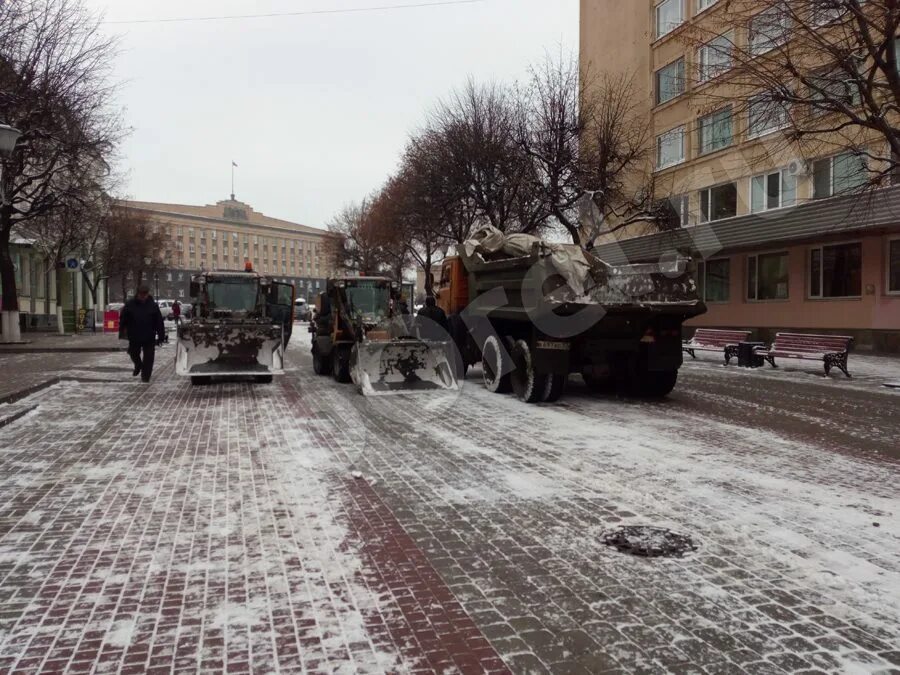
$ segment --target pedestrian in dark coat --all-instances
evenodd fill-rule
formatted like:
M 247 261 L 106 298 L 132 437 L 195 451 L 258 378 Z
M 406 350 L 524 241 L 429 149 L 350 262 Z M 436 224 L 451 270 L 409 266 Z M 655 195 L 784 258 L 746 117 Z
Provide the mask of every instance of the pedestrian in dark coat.
M 172 306 L 172 311 L 173 319 L 176 325 L 180 322 L 181 314 L 181 303 L 176 299 Z
M 162 343 L 165 338 L 165 328 L 161 312 L 154 299 L 150 296 L 148 286 L 138 286 L 136 296 L 127 302 L 120 313 L 120 338 L 127 339 L 129 344 L 128 353 L 134 364 L 133 376 L 140 374 L 143 382 L 150 382 L 154 363 L 156 345 Z
M 419 311 L 417 315 L 417 325 L 419 330 L 419 334 L 424 338 L 438 340 L 447 340 L 450 332 L 450 326 L 449 321 L 444 310 L 436 305 L 436 299 L 432 296 L 428 296 L 423 307 Z M 427 321 L 420 320 L 427 319 Z

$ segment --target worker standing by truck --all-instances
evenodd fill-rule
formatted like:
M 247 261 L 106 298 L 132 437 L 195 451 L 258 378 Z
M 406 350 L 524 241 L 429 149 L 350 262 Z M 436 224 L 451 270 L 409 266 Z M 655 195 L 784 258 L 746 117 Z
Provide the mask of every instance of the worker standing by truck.
M 447 340 L 450 332 L 450 325 L 446 314 L 443 309 L 437 306 L 434 296 L 428 296 L 423 307 L 418 311 L 416 324 L 420 337 L 427 339 L 440 340 Z

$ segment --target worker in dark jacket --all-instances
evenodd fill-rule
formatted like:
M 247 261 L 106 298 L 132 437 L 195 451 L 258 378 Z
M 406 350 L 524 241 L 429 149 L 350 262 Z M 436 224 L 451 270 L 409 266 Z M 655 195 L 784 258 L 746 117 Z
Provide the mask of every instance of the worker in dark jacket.
M 428 296 L 423 307 L 419 311 L 417 315 L 417 325 L 420 336 L 427 339 L 442 340 L 447 340 L 450 330 L 450 326 L 449 321 L 444 310 L 436 305 L 436 299 L 432 296 Z
M 155 300 L 150 296 L 148 287 L 143 285 L 138 287 L 136 296 L 127 302 L 120 313 L 120 337 L 129 340 L 128 353 L 134 364 L 133 376 L 140 374 L 143 382 L 149 382 L 152 374 L 156 346 L 165 340 L 165 328 L 161 312 Z

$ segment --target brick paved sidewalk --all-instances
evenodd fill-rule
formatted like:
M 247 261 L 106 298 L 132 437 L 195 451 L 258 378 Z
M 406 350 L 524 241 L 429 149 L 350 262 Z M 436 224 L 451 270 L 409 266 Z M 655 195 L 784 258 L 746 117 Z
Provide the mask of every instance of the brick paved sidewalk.
M 342 454 L 333 450 L 334 432 L 290 382 L 266 386 L 229 383 L 196 389 L 172 375 L 172 365 L 162 363 L 153 383 L 62 384 L 28 399 L 38 410 L 0 431 L 0 672 L 304 672 L 507 672 L 505 666 L 421 552 L 365 482 L 352 478 Z

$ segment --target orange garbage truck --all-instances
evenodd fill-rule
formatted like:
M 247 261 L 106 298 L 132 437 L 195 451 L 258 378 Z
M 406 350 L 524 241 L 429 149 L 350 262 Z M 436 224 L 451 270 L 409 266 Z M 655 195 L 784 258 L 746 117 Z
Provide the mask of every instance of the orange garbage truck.
M 461 370 L 480 362 L 485 386 L 494 393 L 514 392 L 523 402 L 553 402 L 562 396 L 571 373 L 580 374 L 590 389 L 640 397 L 664 397 L 674 389 L 682 359 L 682 322 L 707 311 L 699 298 L 690 260 L 681 256 L 670 263 L 612 266 L 579 247 L 548 243 L 527 235 L 505 235 L 492 228 L 483 228 L 443 261 L 436 301 L 447 315 Z

